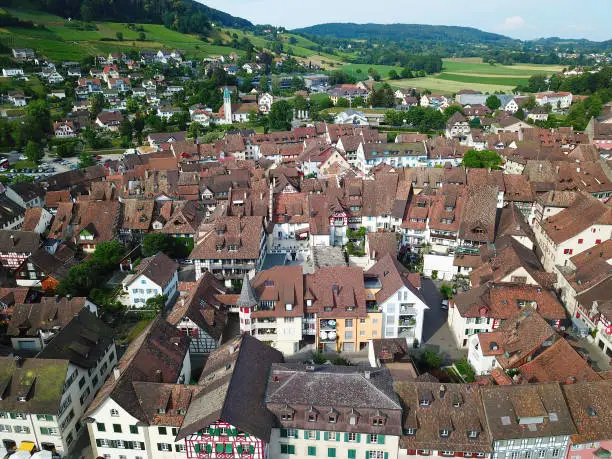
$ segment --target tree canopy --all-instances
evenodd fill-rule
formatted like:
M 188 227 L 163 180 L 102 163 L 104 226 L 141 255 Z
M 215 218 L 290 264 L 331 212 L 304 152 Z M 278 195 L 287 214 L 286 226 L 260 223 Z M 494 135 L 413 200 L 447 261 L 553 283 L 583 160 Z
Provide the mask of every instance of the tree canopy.
M 468 150 L 463 158 L 462 165 L 467 168 L 484 168 L 499 169 L 502 164 L 502 158 L 495 152 L 491 150 L 484 150 L 480 151 L 474 150 Z

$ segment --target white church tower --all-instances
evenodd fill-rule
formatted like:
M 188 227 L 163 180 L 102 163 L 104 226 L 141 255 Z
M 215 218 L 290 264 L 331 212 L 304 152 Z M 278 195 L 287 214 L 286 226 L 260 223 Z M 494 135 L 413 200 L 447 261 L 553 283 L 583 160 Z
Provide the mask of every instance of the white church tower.
M 224 88 L 224 120 L 225 124 L 232 124 L 232 115 L 231 98 L 231 94 L 228 88 Z

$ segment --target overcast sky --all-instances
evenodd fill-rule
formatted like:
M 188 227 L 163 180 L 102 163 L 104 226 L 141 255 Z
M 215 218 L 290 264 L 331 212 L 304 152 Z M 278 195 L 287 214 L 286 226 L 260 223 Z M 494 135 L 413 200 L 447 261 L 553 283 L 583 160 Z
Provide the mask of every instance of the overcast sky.
M 431 0 L 217 0 L 197 0 L 210 6 L 247 19 L 257 24 L 269 24 L 294 28 L 330 22 L 381 23 L 409 23 L 468 26 L 521 39 L 556 36 L 567 38 L 586 38 L 599 41 L 612 39 L 612 31 L 609 27 L 609 22 L 612 17 L 612 0 Z

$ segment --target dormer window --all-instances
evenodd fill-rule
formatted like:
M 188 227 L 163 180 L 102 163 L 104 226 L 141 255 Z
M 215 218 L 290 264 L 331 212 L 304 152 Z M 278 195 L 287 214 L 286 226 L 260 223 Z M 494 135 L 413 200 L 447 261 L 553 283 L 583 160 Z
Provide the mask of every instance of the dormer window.
M 111 409 L 110 411 L 110 415 L 113 417 L 119 417 L 119 413 L 118 410 L 114 409 Z
M 355 310 L 355 307 L 353 306 L 347 306 L 346 309 L 347 312 L 351 312 Z
M 328 415 L 328 422 L 331 423 L 336 423 L 337 421 L 337 414 L 333 413 L 332 413 Z
M 468 433 L 468 438 L 473 439 L 474 439 L 478 438 L 479 434 L 479 431 L 475 430 L 469 430 Z
M 306 302 L 306 306 L 308 307 L 312 307 L 312 300 L 308 299 Z
M 315 409 L 311 406 L 309 410 L 306 413 L 306 415 L 308 422 L 316 422 L 318 413 Z
M 450 434 L 450 430 L 446 429 L 440 429 L 440 437 L 443 438 L 448 438 Z
M 186 411 L 183 409 L 178 409 L 178 414 L 181 415 L 185 415 Z
M 292 311 L 293 307 L 293 305 L 289 303 L 288 302 L 285 306 L 285 310 L 288 311 Z
M 383 426 L 385 423 L 385 418 L 382 416 L 376 416 L 372 418 L 371 423 L 372 426 Z
M 19 402 L 25 402 L 27 401 L 27 397 L 25 396 L 18 396 L 17 399 Z
M 424 396 L 422 396 L 419 401 L 419 405 L 422 407 L 429 407 L 430 405 L 430 401 L 428 397 Z
M 158 408 L 157 413 L 160 414 L 165 414 L 166 412 L 165 408 Z
M 416 436 L 417 429 L 415 428 L 406 428 L 408 429 L 404 429 L 404 434 L 407 436 Z
M 289 412 L 286 412 L 281 414 L 281 420 L 284 421 L 292 421 L 293 419 L 293 413 Z

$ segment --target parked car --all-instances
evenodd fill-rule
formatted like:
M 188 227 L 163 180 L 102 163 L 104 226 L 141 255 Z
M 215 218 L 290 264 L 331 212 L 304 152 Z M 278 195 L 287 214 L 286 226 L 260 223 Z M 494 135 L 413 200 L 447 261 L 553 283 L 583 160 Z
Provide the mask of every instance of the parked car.
M 27 157 L 24 155 L 20 155 L 19 158 L 19 160 L 27 160 Z
M 442 300 L 441 303 L 441 309 L 446 310 L 447 310 L 449 305 L 449 301 L 447 300 Z
M 93 157 L 94 159 L 99 161 L 100 160 L 102 159 L 102 156 L 98 155 L 94 155 Z

